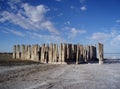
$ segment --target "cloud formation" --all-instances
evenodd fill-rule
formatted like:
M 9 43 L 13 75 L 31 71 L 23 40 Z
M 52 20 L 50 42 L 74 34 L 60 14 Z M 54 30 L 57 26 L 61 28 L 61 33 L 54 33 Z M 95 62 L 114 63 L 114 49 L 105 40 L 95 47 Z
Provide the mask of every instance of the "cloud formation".
M 119 33 L 120 32 L 116 30 L 112 30 L 108 32 L 97 32 L 93 33 L 91 37 L 89 37 L 89 39 L 94 40 L 98 40 L 98 41 L 102 40 L 106 40 L 107 39 L 116 37 Z
M 75 9 L 75 8 L 72 4 L 70 7 L 71 9 Z
M 106 33 L 100 32 L 95 32 L 97 33 L 93 33 L 91 37 L 88 39 L 95 40 L 104 40 L 110 37 L 110 35 Z
M 112 30 L 108 32 L 97 32 L 93 33 L 91 37 L 88 37 L 89 40 L 97 42 L 95 41 L 100 42 L 106 43 L 104 44 L 111 46 L 109 45 L 113 46 L 117 46 L 120 45 L 120 31 L 116 30 Z
M 20 31 L 15 30 L 7 28 L 3 27 L 5 28 L 1 28 L 0 26 L 1 30 L 1 32 L 8 34 L 9 33 L 13 34 L 17 36 L 24 37 L 26 35 Z
M 112 46 L 116 46 L 120 45 L 120 34 L 116 36 L 112 39 L 111 44 Z
M 23 33 L 19 31 L 13 30 L 9 29 L 11 30 L 7 30 L 13 34 L 17 35 L 18 36 L 24 37 L 26 35 L 24 34 Z
M 87 9 L 87 7 L 86 6 L 82 6 L 80 9 L 83 11 L 86 11 Z
M 64 42 L 64 38 L 63 40 L 60 36 L 54 35 L 44 35 L 39 33 L 33 32 L 27 32 L 28 36 L 31 38 L 37 39 L 38 41 L 38 39 L 43 42 L 51 43 L 52 42 L 57 43 Z
M 1 22 L 9 21 L 11 23 L 19 26 L 25 29 L 30 30 L 46 30 L 51 33 L 58 34 L 59 34 L 59 31 L 56 29 L 51 21 L 47 19 L 45 15 L 46 15 L 46 14 L 50 9 L 45 6 L 41 4 L 41 5 L 34 6 L 30 5 L 27 3 L 23 4 L 25 3 L 22 3 L 15 13 L 11 11 L 3 11 L 0 16 L 1 16 L 0 21 Z M 9 2 L 9 4 L 11 8 L 11 10 L 15 11 L 14 10 L 14 9 L 18 8 L 14 6 L 16 5 L 12 6 L 14 5 Z
M 116 20 L 117 23 L 120 23 L 120 20 Z
M 44 5 L 32 6 L 27 3 L 25 4 L 22 5 L 22 6 L 25 12 L 23 13 L 33 22 L 40 22 L 38 21 L 42 22 L 43 21 L 45 17 L 44 18 L 46 11 L 47 13 L 48 9 L 46 9 Z
M 71 23 L 70 21 L 67 21 L 63 24 L 68 25 L 72 24 Z
M 79 34 L 85 34 L 86 32 L 86 30 L 80 30 L 75 28 L 71 28 L 70 31 L 69 38 L 74 38 L 75 37 Z

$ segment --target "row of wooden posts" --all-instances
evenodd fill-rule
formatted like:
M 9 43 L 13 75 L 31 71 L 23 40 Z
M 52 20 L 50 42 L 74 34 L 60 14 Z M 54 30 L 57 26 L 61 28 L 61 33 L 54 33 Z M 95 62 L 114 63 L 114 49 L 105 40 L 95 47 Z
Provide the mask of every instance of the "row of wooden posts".
M 42 44 L 41 46 L 37 44 L 35 45 L 20 45 L 22 46 L 18 45 L 14 45 L 13 50 L 13 58 L 15 59 L 28 60 L 37 61 L 43 63 L 56 63 L 61 64 L 72 63 L 76 63 L 76 64 L 85 62 L 89 62 L 93 61 L 98 60 L 97 55 L 97 50 L 96 46 L 84 46 L 80 44 L 73 44 L 61 43 L 60 45 L 51 43 L 52 44 Z M 99 43 L 98 44 L 98 48 L 99 62 L 100 64 L 103 63 L 103 44 Z

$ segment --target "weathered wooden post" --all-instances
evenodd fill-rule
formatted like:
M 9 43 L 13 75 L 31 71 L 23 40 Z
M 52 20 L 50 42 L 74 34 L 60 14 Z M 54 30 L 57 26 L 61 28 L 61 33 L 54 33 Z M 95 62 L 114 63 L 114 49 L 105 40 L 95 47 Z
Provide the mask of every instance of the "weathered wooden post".
M 69 44 L 69 59 L 71 62 L 72 58 L 72 44 Z
M 27 45 L 27 49 L 26 52 L 27 50 L 26 57 L 27 55 L 26 59 L 29 60 L 30 60 L 31 56 L 31 45 Z
M 103 53 L 103 44 L 99 43 L 98 44 L 98 50 L 99 60 L 99 64 L 103 64 L 104 60 Z
M 44 54 L 43 52 L 44 56 L 44 60 L 43 58 L 45 64 L 46 62 L 46 47 L 47 45 L 45 43 L 44 50 Z
M 68 61 L 69 60 L 70 52 L 69 48 L 69 44 L 67 44 L 67 53 L 66 60 Z
M 36 45 L 32 45 L 31 58 L 31 60 L 35 61 L 39 61 L 39 45 L 37 43 Z
M 71 62 L 72 58 L 72 44 L 66 44 L 66 52 L 67 50 L 66 57 L 66 62 Z
M 77 45 L 73 44 L 72 47 L 72 61 L 75 62 L 76 62 L 77 50 Z
M 97 47 L 95 43 L 95 60 L 97 60 Z
M 94 56 L 93 54 L 93 60 L 95 61 L 97 58 L 96 46 L 93 46 L 93 52 Z
M 58 45 L 57 44 L 53 44 L 53 61 L 54 63 L 58 62 Z
M 38 56 L 39 54 L 39 60 L 41 63 L 41 45 L 39 48 Z
M 81 45 L 77 44 L 77 49 L 76 60 L 76 64 L 80 63 L 79 62 L 80 56 L 80 46 Z
M 53 44 L 53 62 L 57 61 L 56 60 L 55 57 L 56 59 L 56 54 L 55 56 L 56 52 L 56 44 Z
M 14 45 L 13 48 L 13 59 L 16 59 L 16 45 Z
M 20 59 L 20 45 L 17 45 L 16 48 L 16 59 Z
M 33 60 L 34 56 L 34 45 L 32 45 L 31 52 L 31 60 Z
M 62 42 L 59 46 L 59 61 L 62 65 Z
M 65 61 L 65 44 L 62 44 L 62 63 L 66 62 Z
M 63 44 L 62 45 L 62 64 L 65 64 L 66 57 L 67 53 L 65 52 L 67 52 L 67 48 L 65 43 Z
M 84 49 L 83 45 L 80 45 L 80 58 L 79 63 L 81 63 L 85 62 L 84 59 L 83 55 L 84 57 Z
M 54 44 L 54 62 L 57 62 L 57 44 Z
M 43 62 L 44 64 L 45 54 L 44 56 L 45 50 L 45 44 L 42 44 L 41 51 L 41 62 Z
M 58 48 L 58 44 L 56 44 L 56 62 L 59 62 L 59 53 Z
M 25 60 L 25 45 L 22 45 L 21 57 L 22 60 Z
M 90 46 L 87 46 L 86 51 L 87 49 L 87 61 L 91 60 L 90 59 Z
M 48 61 L 49 57 L 48 59 L 49 55 L 48 54 L 49 48 L 48 44 L 45 44 L 45 48 L 44 57 L 44 62 L 47 63 L 48 63 L 49 59 Z
M 49 63 L 52 63 L 53 57 L 53 44 L 51 43 L 49 47 Z
M 58 63 L 61 64 L 61 61 L 60 56 L 61 58 L 60 53 L 60 44 L 56 45 L 58 46 L 57 49 L 58 47 L 57 51 L 58 49 L 58 53 L 57 56 L 58 54 L 57 58 L 58 56 L 57 60 L 58 58 Z
M 87 53 L 86 46 L 83 46 L 83 56 L 84 62 L 87 62 Z
M 90 46 L 90 62 L 93 58 L 93 48 L 94 47 Z
M 37 43 L 35 46 L 35 56 L 36 54 L 35 60 L 38 61 L 39 61 L 39 45 Z

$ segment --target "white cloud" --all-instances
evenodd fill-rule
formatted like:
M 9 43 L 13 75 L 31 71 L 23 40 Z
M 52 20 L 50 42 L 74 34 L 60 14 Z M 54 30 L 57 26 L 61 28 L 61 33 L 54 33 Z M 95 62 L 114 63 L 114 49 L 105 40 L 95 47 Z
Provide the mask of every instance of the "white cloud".
M 112 46 L 116 46 L 120 45 L 120 35 L 115 36 L 112 40 L 111 43 Z
M 22 32 L 14 30 L 9 30 L 10 33 L 11 31 L 11 33 L 16 35 L 19 36 L 24 37 L 25 36 Z
M 38 39 L 47 43 L 55 42 L 56 43 L 60 43 L 65 41 L 58 35 L 46 35 L 38 33 L 32 32 L 34 33 L 30 32 L 27 32 L 27 34 L 31 37 L 35 39 Z
M 117 23 L 120 23 L 120 20 L 116 20 Z
M 0 30 L 4 33 L 11 33 L 18 36 L 24 37 L 25 35 L 25 34 L 19 31 L 10 29 L 8 28 L 0 28 L 3 30 Z
M 97 32 L 93 33 L 91 37 L 87 38 L 93 40 L 98 40 L 98 41 L 102 40 L 106 40 L 107 39 L 116 37 L 119 33 L 120 32 L 116 30 L 112 30 L 106 33 L 104 32 Z
M 77 36 L 75 35 L 81 34 L 85 34 L 86 32 L 86 30 L 80 30 L 75 28 L 71 28 L 70 31 L 70 33 L 69 38 L 73 38 Z
M 26 3 L 27 4 L 24 4 L 22 5 L 25 11 L 25 14 L 31 21 L 36 22 L 44 20 L 44 17 L 45 13 L 49 10 L 47 9 L 46 9 L 44 5 L 39 5 L 35 7 L 36 6 L 32 6 Z
M 93 35 L 88 39 L 95 40 L 104 40 L 109 37 L 110 37 L 110 35 L 106 33 L 100 32 L 95 32 L 97 33 L 93 33 Z
M 114 37 L 120 33 L 119 31 L 115 30 L 111 30 L 110 34 L 112 38 L 113 37 Z
M 88 42 L 93 43 L 95 43 L 100 42 L 104 44 L 104 51 L 109 53 L 110 52 L 114 52 L 119 51 L 118 48 L 119 46 L 117 45 L 120 45 L 120 35 L 119 30 L 110 30 L 106 31 L 98 32 L 93 33 L 89 38 L 88 36 L 86 40 L 88 40 Z
M 62 29 L 65 30 L 70 30 L 71 28 L 67 26 L 66 26 Z
M 50 33 L 59 34 L 59 32 L 54 26 L 52 22 L 47 19 L 45 15 L 50 9 L 43 5 L 33 6 L 26 3 L 24 4 L 22 4 L 20 8 L 21 9 L 18 9 L 16 13 L 7 11 L 3 11 L 0 16 L 1 16 L 0 21 L 1 22 L 9 21 L 10 22 L 21 27 L 25 29 L 32 30 L 48 30 Z
M 42 23 L 41 22 L 41 27 L 46 28 L 44 29 L 49 29 L 47 30 L 53 33 L 58 34 L 60 33 L 55 29 L 55 28 L 50 21 L 46 21 Z
M 72 28 L 71 31 L 73 34 L 78 34 L 76 33 L 82 34 L 86 33 L 86 30 L 79 30 L 75 28 Z
M 83 11 L 86 11 L 87 10 L 86 6 L 82 6 L 80 9 Z
M 69 21 L 65 22 L 65 25 L 70 25 L 71 23 L 72 22 Z
M 108 32 L 97 32 L 93 33 L 91 37 L 88 37 L 89 40 L 97 42 L 95 41 L 100 42 L 106 43 L 104 44 L 106 45 L 112 46 L 116 46 L 120 45 L 120 34 L 119 30 L 112 30 Z
M 4 30 L 0 30 L 2 32 L 8 34 L 9 32 Z
M 21 3 L 22 0 L 9 0 L 7 3 L 11 8 L 11 10 L 12 8 L 15 12 L 17 9 L 16 3 L 17 5 Z
M 72 9 L 76 8 L 74 6 L 70 6 L 71 10 Z

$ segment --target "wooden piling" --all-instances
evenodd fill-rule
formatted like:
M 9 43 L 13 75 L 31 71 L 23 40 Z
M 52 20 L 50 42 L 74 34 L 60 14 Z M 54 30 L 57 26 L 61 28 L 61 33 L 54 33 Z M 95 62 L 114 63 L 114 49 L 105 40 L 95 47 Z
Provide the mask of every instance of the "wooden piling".
M 98 50 L 99 60 L 99 64 L 103 64 L 104 63 L 103 50 L 103 44 L 99 43 L 98 44 Z

